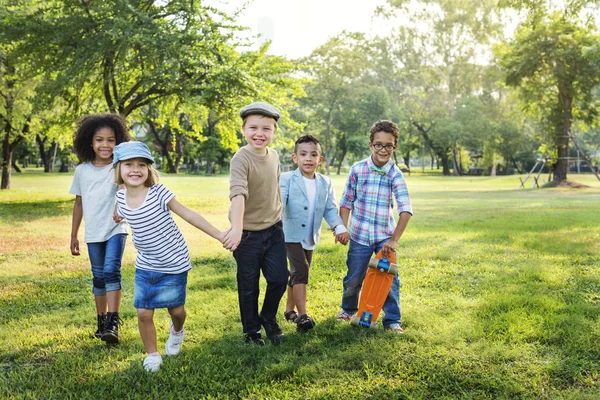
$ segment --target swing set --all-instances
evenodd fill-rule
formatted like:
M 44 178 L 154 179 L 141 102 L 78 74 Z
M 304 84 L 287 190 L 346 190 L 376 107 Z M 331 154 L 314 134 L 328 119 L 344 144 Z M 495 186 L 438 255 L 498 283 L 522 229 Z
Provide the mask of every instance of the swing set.
M 596 169 L 592 164 L 590 159 L 577 143 L 573 134 L 569 134 L 567 137 L 571 139 L 571 141 L 575 146 L 579 154 L 584 157 L 555 157 L 551 158 L 549 153 L 543 158 L 538 158 L 536 162 L 525 178 L 518 177 L 521 182 L 520 188 L 525 188 L 525 184 L 528 180 L 530 176 L 535 175 L 533 178 L 534 182 L 531 189 L 540 188 L 539 179 L 544 168 L 549 162 L 561 159 L 562 160 L 566 160 L 574 162 L 579 162 L 583 161 L 587 163 L 598 180 L 600 181 L 600 176 Z M 551 180 L 549 176 L 548 181 Z M 537 169 L 539 165 L 539 171 Z

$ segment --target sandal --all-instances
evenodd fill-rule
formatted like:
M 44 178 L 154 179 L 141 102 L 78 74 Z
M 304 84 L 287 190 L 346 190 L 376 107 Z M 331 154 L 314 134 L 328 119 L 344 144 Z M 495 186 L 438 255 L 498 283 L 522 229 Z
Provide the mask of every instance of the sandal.
M 308 315 L 304 314 L 304 315 L 299 316 L 296 323 L 297 323 L 297 330 L 302 332 L 306 332 L 311 329 L 316 325 L 313 319 L 308 316 Z
M 284 312 L 284 316 L 286 321 L 290 321 L 294 323 L 296 323 L 298 319 L 298 315 L 295 310 L 291 310 L 291 311 Z

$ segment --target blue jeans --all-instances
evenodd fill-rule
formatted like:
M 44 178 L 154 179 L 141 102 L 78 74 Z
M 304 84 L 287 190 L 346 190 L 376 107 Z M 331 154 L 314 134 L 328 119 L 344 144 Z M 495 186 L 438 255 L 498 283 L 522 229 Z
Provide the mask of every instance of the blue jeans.
M 343 280 L 343 292 L 341 308 L 349 314 L 354 314 L 358 311 L 359 296 L 366 274 L 370 258 L 379 251 L 388 240 L 385 240 L 370 246 L 363 245 L 351 240 L 349 247 L 346 261 L 348 270 L 346 275 Z M 393 280 L 392 286 L 383 306 L 384 315 L 383 322 L 385 328 L 394 323 L 401 323 L 401 314 L 399 301 L 400 297 L 400 281 L 397 274 Z
M 253 333 L 259 331 L 261 327 L 258 310 L 260 272 L 262 272 L 267 282 L 267 286 L 260 315 L 267 321 L 275 321 L 279 303 L 286 290 L 289 275 L 287 267 L 286 250 L 282 223 L 279 222 L 268 228 L 260 231 L 250 231 L 244 230 L 242 234 L 242 240 L 233 254 L 237 264 L 237 284 L 241 319 L 244 333 Z
M 87 243 L 88 251 L 93 277 L 93 294 L 97 296 L 105 296 L 107 291 L 115 291 L 121 289 L 121 262 L 126 242 L 127 234 L 116 234 L 104 242 Z

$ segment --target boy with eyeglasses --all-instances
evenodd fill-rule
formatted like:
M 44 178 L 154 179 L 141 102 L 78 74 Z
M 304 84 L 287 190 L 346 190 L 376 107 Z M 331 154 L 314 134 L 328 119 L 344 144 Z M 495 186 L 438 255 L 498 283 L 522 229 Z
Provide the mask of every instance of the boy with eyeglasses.
M 396 124 L 387 120 L 379 120 L 371 127 L 369 147 L 372 152 L 370 156 L 351 167 L 346 185 L 340 201 L 340 215 L 346 227 L 352 209 L 350 224 L 350 243 L 347 256 L 347 273 L 343 280 L 343 292 L 341 308 L 337 316 L 338 320 L 347 321 L 357 312 L 360 293 L 370 258 L 381 250 L 385 256 L 396 251 L 398 242 L 405 230 L 412 215 L 412 208 L 403 174 L 391 159 L 393 152 L 397 147 L 399 130 Z M 392 286 L 383 306 L 384 314 L 383 327 L 396 333 L 404 333 L 401 324 L 399 278 L 395 275 Z M 392 197 L 395 197 L 399 218 L 397 224 L 392 213 L 394 207 Z

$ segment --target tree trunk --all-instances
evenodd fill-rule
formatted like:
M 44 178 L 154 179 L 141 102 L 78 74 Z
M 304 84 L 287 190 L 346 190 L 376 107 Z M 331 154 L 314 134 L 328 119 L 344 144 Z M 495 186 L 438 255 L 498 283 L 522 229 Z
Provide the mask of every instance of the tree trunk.
M 457 155 L 456 146 L 453 146 L 452 152 L 453 156 L 453 175 L 457 176 L 461 176 L 463 174 L 462 173 L 459 161 L 457 159 Z
M 572 120 L 572 100 L 569 96 L 559 93 L 564 112 L 562 129 L 558 133 L 556 142 L 558 158 L 556 165 L 555 163 L 553 182 L 558 183 L 567 179 L 568 168 L 569 164 L 568 155 L 568 148 L 571 124 Z
M 57 145 L 57 144 L 54 140 L 47 152 L 45 149 L 47 138 L 42 139 L 40 135 L 36 133 L 36 141 L 38 144 L 41 159 L 43 164 L 45 173 L 51 172 L 51 165 L 52 159 L 51 154 L 53 154 Z
M 446 176 L 450 176 L 450 161 L 447 153 L 439 153 L 438 156 L 441 160 L 443 175 Z M 438 170 L 439 168 L 439 163 L 438 165 Z
M 10 189 L 10 181 L 12 158 L 12 151 L 10 151 L 10 136 L 8 132 L 5 132 L 5 136 L 2 145 L 2 174 L 0 186 L 0 189 Z
M 18 166 L 16 163 L 16 160 L 13 159 L 11 164 L 13 169 L 18 173 L 22 173 L 22 171 Z
M 516 170 L 517 170 L 518 174 L 522 174 L 523 172 L 512 155 L 511 154 L 510 158 L 513 165 Z
M 22 130 L 22 134 L 19 134 L 11 144 L 10 135 L 12 130 L 12 126 L 10 122 L 6 122 L 4 133 L 4 138 L 2 142 L 2 159 L 1 161 L 2 175 L 0 183 L 0 189 L 10 189 L 10 184 L 12 160 L 13 152 L 18 145 L 24 138 L 23 134 L 26 134 L 29 130 L 29 123 L 30 119 L 28 119 Z
M 428 133 L 431 127 L 424 129 L 424 127 L 413 121 L 413 125 L 417 128 L 426 142 L 429 148 L 436 153 L 441 160 L 443 169 L 443 175 L 448 176 L 450 175 L 449 159 L 448 155 L 449 149 L 443 149 L 436 146 L 430 138 Z M 438 166 L 439 169 L 439 163 Z
M 339 159 L 337 170 L 337 175 L 340 175 L 341 171 L 341 167 L 347 153 L 346 151 L 343 151 Z

